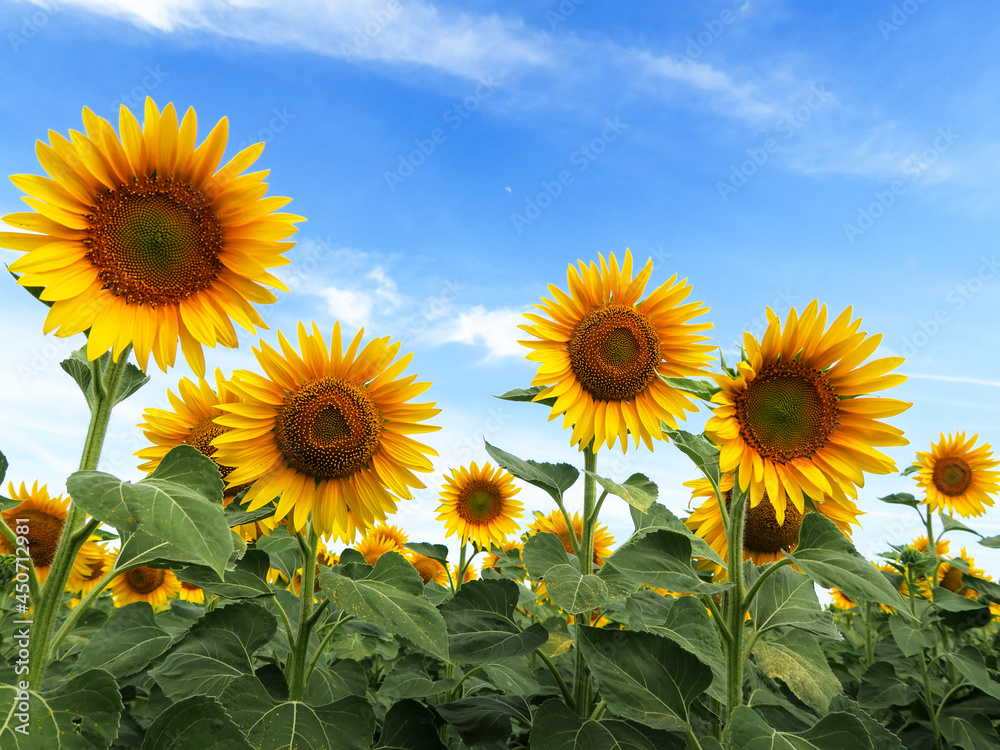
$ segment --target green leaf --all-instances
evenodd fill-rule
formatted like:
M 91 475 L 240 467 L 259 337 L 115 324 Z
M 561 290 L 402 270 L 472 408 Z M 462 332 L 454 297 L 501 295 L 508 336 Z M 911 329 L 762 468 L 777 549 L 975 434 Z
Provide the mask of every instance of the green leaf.
M 106 750 L 117 735 L 123 705 L 117 682 L 106 670 L 91 669 L 70 678 L 54 690 L 42 692 L 20 690 L 16 685 L 0 684 L 0 746 L 7 750 Z M 21 711 L 24 702 L 28 703 L 28 712 Z
M 527 402 L 538 403 L 548 407 L 553 406 L 556 402 L 556 397 L 549 397 L 535 401 L 535 396 L 547 388 L 547 386 L 533 386 L 526 389 L 522 388 L 518 388 L 512 389 L 501 395 L 494 397 L 505 400 L 519 402 Z
M 867 707 L 876 710 L 885 709 L 895 706 L 909 706 L 919 693 L 919 689 L 909 682 L 898 677 L 892 664 L 885 661 L 877 661 L 863 674 L 858 694 L 858 701 Z
M 945 711 L 939 721 L 941 731 L 945 738 L 951 745 L 964 750 L 996 750 L 1000 745 L 1000 737 L 989 718 L 983 715 L 965 716 L 948 715 Z
M 849 714 L 859 721 L 865 728 L 869 736 L 873 750 L 904 750 L 903 746 L 898 737 L 887 729 L 883 724 L 876 720 L 856 702 L 843 695 L 837 695 L 831 701 L 829 707 L 831 712 L 841 712 Z
M 704 604 L 698 599 L 691 597 L 667 598 L 655 592 L 646 590 L 638 592 L 631 597 L 626 606 L 630 629 L 652 633 L 668 638 L 711 667 L 714 678 L 708 693 L 723 703 L 726 699 L 726 666 L 720 645 L 718 632 L 707 613 Z
M 72 352 L 71 356 L 60 363 L 61 368 L 75 380 L 83 393 L 92 413 L 97 405 L 97 397 L 93 381 L 93 366 L 86 353 L 86 346 Z M 150 377 L 129 361 L 125 367 L 114 401 L 115 405 L 121 402 L 148 382 Z M 111 353 L 105 353 L 96 360 L 101 380 L 104 381 L 106 372 L 111 362 Z
M 490 695 L 466 698 L 434 706 L 439 715 L 452 726 L 466 744 L 472 746 L 482 745 L 499 750 L 504 750 L 513 728 L 512 719 L 516 717 L 522 724 L 531 725 L 531 712 L 527 701 L 521 696 Z
M 0 484 L 5 477 L 9 464 L 4 454 L 0 451 Z
M 520 586 L 512 581 L 503 579 L 474 581 L 464 584 L 451 600 L 439 607 L 448 629 L 450 661 L 477 664 L 491 662 L 532 653 L 547 641 L 548 633 L 539 622 L 523 630 L 514 621 L 514 611 L 518 602 Z
M 796 697 L 820 715 L 827 713 L 830 700 L 842 691 L 841 683 L 833 673 L 823 652 L 814 636 L 801 630 L 790 630 L 773 639 L 758 639 L 754 645 L 752 652 L 758 664 L 770 678 L 783 681 Z
M 635 528 L 634 538 L 658 529 L 666 529 L 687 536 L 692 546 L 692 553 L 696 556 L 709 560 L 725 569 L 727 565 L 725 560 L 703 539 L 697 536 L 678 518 L 662 504 L 654 502 L 646 513 L 641 513 L 634 508 L 630 508 Z
M 378 692 L 379 698 L 392 702 L 402 699 L 413 699 L 426 698 L 442 694 L 454 687 L 456 681 L 452 678 L 435 680 L 428 674 L 423 657 L 419 654 L 408 654 L 397 661 L 383 681 Z
M 407 549 L 435 560 L 447 567 L 448 550 L 446 545 L 426 543 L 408 543 L 404 545 Z
M 176 572 L 179 579 L 196 585 L 213 594 L 229 599 L 247 599 L 271 595 L 271 588 L 266 579 L 269 566 L 269 555 L 263 551 L 258 549 L 249 549 L 241 559 L 236 562 L 235 569 L 225 571 L 223 582 L 219 582 L 214 572 L 210 568 L 192 566 Z
M 734 710 L 730 726 L 732 747 L 742 750 L 847 750 L 872 750 L 872 744 L 864 725 L 850 713 L 842 712 L 829 713 L 806 732 L 796 734 L 779 732 L 770 727 L 750 708 L 740 706 Z
M 574 558 L 570 558 L 558 537 L 549 533 L 538 533 L 531 536 L 524 545 L 521 556 L 531 577 L 544 579 L 548 595 L 556 605 L 569 613 L 574 614 L 590 611 L 604 604 L 608 598 L 607 586 L 596 574 L 581 575 Z
M 611 494 L 621 498 L 641 512 L 646 513 L 658 495 L 658 487 L 642 473 L 636 473 L 632 475 L 621 484 L 616 483 L 609 479 L 600 476 L 592 472 L 586 472 L 595 478 L 605 491 Z
M 553 699 L 546 702 L 536 711 L 530 736 L 530 750 L 685 750 L 687 743 L 681 735 L 640 726 L 622 720 L 612 719 L 597 721 L 580 717 L 567 707 L 562 701 Z
M 890 631 L 896 644 L 907 658 L 912 658 L 923 650 L 933 645 L 935 641 L 933 634 L 924 631 L 898 616 L 889 616 Z
M 878 499 L 882 501 L 891 504 L 898 504 L 907 505 L 914 508 L 918 507 L 920 503 L 912 494 L 906 493 L 896 493 Z
M 638 538 L 633 538 L 617 550 L 609 559 L 616 569 L 644 584 L 680 593 L 713 594 L 729 588 L 730 584 L 717 584 L 703 581 L 691 558 L 692 546 L 688 536 L 671 530 L 659 529 Z
M 530 460 L 523 460 L 503 451 L 484 441 L 487 453 L 503 468 L 516 477 L 546 491 L 557 503 L 561 505 L 564 492 L 576 482 L 579 476 L 579 471 L 570 464 L 562 463 L 558 464 L 540 463 Z
M 352 695 L 365 696 L 368 686 L 367 673 L 358 661 L 345 658 L 328 667 L 317 666 L 312 672 L 302 700 L 310 705 L 323 706 Z
M 1000 699 L 1000 684 L 992 678 L 987 670 L 982 654 L 975 647 L 966 645 L 957 653 L 950 653 L 945 656 L 954 666 L 959 673 L 973 686 L 994 698 Z
M 222 511 L 222 478 L 214 462 L 192 446 L 180 445 L 168 452 L 155 471 L 135 484 L 123 482 L 110 475 L 95 471 L 76 472 L 67 479 L 67 487 L 75 503 L 96 519 L 130 533 L 140 531 L 187 551 L 200 562 L 216 571 L 221 578 L 234 547 L 233 540 Z
M 200 750 L 250 750 L 251 746 L 247 742 L 241 731 L 218 702 L 206 696 L 196 695 L 169 706 L 156 718 L 146 732 L 141 750 L 177 750 L 196 747 Z
M 689 730 L 689 706 L 712 683 L 712 672 L 709 666 L 671 640 L 654 634 L 634 631 L 608 630 L 580 625 L 578 632 L 578 642 L 586 662 L 610 710 L 620 717 L 637 721 L 654 728 L 675 731 Z
M 530 696 L 542 692 L 542 688 L 523 658 L 513 658 L 490 664 L 483 665 L 483 670 L 490 681 L 503 693 Z
M 288 581 L 293 580 L 295 574 L 301 567 L 302 557 L 298 543 L 294 537 L 283 534 L 275 533 L 269 536 L 260 537 L 255 543 L 256 548 L 268 554 L 269 560 L 269 567 L 280 571 Z
M 137 673 L 167 650 L 173 640 L 171 635 L 156 624 L 152 607 L 148 602 L 135 602 L 121 608 L 114 609 L 103 626 L 83 647 L 74 670 L 78 672 L 95 668 L 105 669 L 118 679 Z
M 823 637 L 838 640 L 843 639 L 834 623 L 832 615 L 821 608 L 812 579 L 787 567 L 781 567 L 768 575 L 749 607 L 753 625 L 760 633 L 774 628 L 788 626 L 799 628 Z M 748 562 L 744 564 L 744 583 L 749 588 L 770 566 L 759 568 Z
M 176 701 L 201 693 L 217 697 L 232 680 L 240 676 L 253 673 L 253 655 L 256 650 L 269 642 L 275 633 L 277 626 L 275 618 L 259 605 L 247 600 L 208 612 L 192 626 L 188 633 L 150 673 L 167 696 Z
M 319 576 L 319 582 L 334 606 L 345 610 L 365 621 L 379 625 L 391 634 L 403 636 L 419 647 L 444 660 L 448 660 L 448 637 L 444 620 L 436 608 L 425 598 L 423 582 L 419 574 L 408 561 L 396 552 L 388 552 L 380 557 L 373 569 L 364 577 L 354 580 L 331 570 L 323 570 Z
M 711 401 L 712 397 L 721 391 L 721 388 L 711 381 L 701 380 L 679 377 L 665 377 L 661 376 L 661 378 L 666 384 L 683 392 L 689 394 L 706 401 Z
M 380 738 L 373 750 L 448 750 L 438 737 L 434 716 L 428 708 L 413 700 L 403 700 L 390 707 L 385 716 Z
M 321 707 L 315 707 L 299 701 L 283 701 L 274 699 L 259 680 L 252 676 L 241 676 L 231 682 L 220 697 L 220 701 L 252 746 L 258 748 L 322 748 L 326 750 L 366 750 L 370 748 L 375 725 L 374 712 L 367 700 L 360 696 L 350 696 Z
M 802 520 L 798 545 L 793 553 L 786 553 L 800 569 L 825 588 L 836 587 L 843 591 L 852 601 L 859 602 L 871 601 L 888 605 L 904 613 L 904 603 L 896 590 L 875 567 L 858 553 L 853 545 L 843 534 L 834 523 L 820 513 L 807 513 Z
M 679 449 L 686 454 L 710 481 L 717 491 L 720 484 L 719 455 L 719 448 L 703 435 L 697 435 L 681 430 L 676 430 L 661 422 L 663 431 L 675 445 Z
M 981 537 L 983 536 L 978 532 L 950 516 L 941 515 L 941 519 L 943 523 L 943 533 L 954 531 L 961 531 L 974 534 Z
M 1000 548 L 1000 535 L 989 537 L 985 537 L 979 540 L 979 544 L 985 547 L 989 548 L 996 549 Z
M 276 509 L 274 502 L 269 503 L 253 511 L 247 511 L 245 506 L 235 501 L 224 507 L 223 512 L 227 523 L 230 529 L 243 524 L 247 524 L 273 516 Z
M 604 606 L 624 605 L 628 598 L 640 588 L 640 584 L 626 574 L 621 572 L 610 561 L 606 560 L 596 574 L 599 579 L 604 582 L 607 592 L 607 601 Z

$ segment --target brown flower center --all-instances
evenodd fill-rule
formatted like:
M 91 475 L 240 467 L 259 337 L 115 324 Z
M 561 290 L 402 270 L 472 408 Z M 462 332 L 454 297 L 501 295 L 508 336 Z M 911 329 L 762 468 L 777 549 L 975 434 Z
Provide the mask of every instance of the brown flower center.
M 129 571 L 124 574 L 125 579 L 131 589 L 136 593 L 148 595 L 163 585 L 166 575 L 164 570 L 145 566 L 140 566 Z
M 959 568 L 950 565 L 946 565 L 947 570 L 941 579 L 939 586 L 952 592 L 956 593 L 964 587 L 963 578 L 963 571 Z
M 838 427 L 838 399 L 826 375 L 815 369 L 792 361 L 765 365 L 734 400 L 736 418 L 740 426 L 740 435 L 762 457 L 780 464 L 796 459 L 810 456 L 825 445 L 829 437 Z
M 222 434 L 229 432 L 233 428 L 213 423 L 211 415 L 196 424 L 190 431 L 184 442 L 199 450 L 204 456 L 211 457 L 215 454 L 217 447 L 210 444 L 212 440 Z M 231 488 L 225 488 L 223 497 L 231 499 L 250 484 L 244 484 Z M 215 462 L 224 480 L 236 467 L 226 466 Z
M 615 303 L 610 303 L 592 310 L 583 317 L 574 330 L 568 343 L 568 348 L 571 368 L 580 385 L 595 399 L 605 401 L 628 401 L 643 393 L 656 376 L 656 370 L 661 360 L 659 335 L 647 317 L 631 306 Z
M 28 520 L 19 524 L 13 516 L 5 520 L 8 527 L 14 530 L 16 526 L 28 526 L 29 531 L 25 535 L 29 543 L 28 550 L 35 568 L 48 568 L 52 563 L 64 525 L 64 520 L 36 508 L 17 510 L 16 518 Z M 2 547 L 9 548 L 4 538 Z
M 941 493 L 950 496 L 958 496 L 965 492 L 972 482 L 973 473 L 967 462 L 959 457 L 942 457 L 937 460 L 934 466 L 932 477 L 933 484 Z
M 503 498 L 497 487 L 490 481 L 471 481 L 462 489 L 458 496 L 457 511 L 464 520 L 474 525 L 485 525 L 502 514 L 504 509 Z
M 159 305 L 173 303 L 212 286 L 221 267 L 219 256 L 223 243 L 223 229 L 206 196 L 188 185 L 161 178 L 154 174 L 133 180 L 98 196 L 84 244 L 90 248 L 88 257 L 99 270 L 99 276 L 105 287 L 131 304 Z
M 786 503 L 784 524 L 778 525 L 775 509 L 766 493 L 760 503 L 751 509 L 748 497 L 745 508 L 744 547 L 745 552 L 774 553 L 782 550 L 789 551 L 797 544 L 802 520 L 802 515 L 790 501 Z M 725 493 L 726 507 L 730 508 L 731 491 Z
M 275 442 L 288 464 L 297 470 L 319 479 L 345 478 L 367 466 L 379 448 L 383 421 L 380 411 L 364 387 L 341 378 L 329 377 L 307 383 L 287 396 L 275 419 Z

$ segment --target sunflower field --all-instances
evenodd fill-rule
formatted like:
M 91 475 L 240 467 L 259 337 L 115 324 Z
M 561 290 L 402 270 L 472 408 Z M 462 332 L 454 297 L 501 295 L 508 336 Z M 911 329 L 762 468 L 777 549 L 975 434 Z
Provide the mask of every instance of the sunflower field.
M 903 357 L 874 357 L 883 336 L 863 330 L 859 311 L 830 309 L 817 299 L 780 316 L 768 306 L 762 334 L 742 333 L 739 361 L 729 361 L 709 343 L 711 294 L 673 276 L 650 289 L 654 263 L 621 251 L 580 259 L 522 319 L 520 344 L 537 374 L 500 395 L 524 424 L 566 436 L 580 460 L 554 462 L 485 440 L 479 460 L 448 467 L 438 492 L 439 539 L 414 538 L 394 517 L 434 469 L 437 406 L 400 341 L 306 321 L 253 348 L 255 369 L 206 372 L 203 348 L 238 346 L 234 323 L 256 336 L 284 284 L 270 271 L 285 264 L 300 215 L 282 212 L 289 198 L 268 196 L 267 171 L 252 171 L 264 144 L 249 145 L 222 165 L 229 129 L 224 119 L 199 141 L 197 116 L 147 99 L 140 119 L 123 104 L 117 126 L 84 108 L 82 128 L 37 144 L 41 174 L 12 177 L 30 211 L 6 215 L 0 246 L 18 252 L 7 283 L 34 295 L 43 331 L 87 341 L 60 364 L 91 412 L 79 465 L 60 497 L 0 457 L 7 489 L 0 501 L 0 746 L 5 750 L 278 750 L 503 750 L 802 750 L 994 750 L 1000 746 L 1000 586 L 975 563 L 976 548 L 1000 545 L 968 524 L 994 505 L 1000 478 L 990 445 L 962 432 L 944 434 L 901 467 L 879 449 L 909 444 L 893 420 L 912 405 L 893 397 Z M 112 411 L 122 400 L 143 401 L 149 367 L 167 371 L 183 360 L 194 373 L 142 411 L 146 445 L 135 453 L 144 478 L 130 483 L 98 469 Z M 921 537 L 891 539 L 875 560 L 863 557 L 852 544 L 866 475 L 898 475 L 899 492 L 879 499 L 919 518 Z M 627 451 L 679 452 L 690 462 L 687 476 L 614 475 L 600 459 Z M 616 540 L 600 515 L 610 503 L 627 507 L 635 529 Z M 550 498 L 549 512 L 528 514 L 519 495 L 529 485 Z M 685 487 L 691 509 L 673 511 L 657 500 L 665 487 Z M 710 415 L 700 435 L 680 427 L 695 411 Z

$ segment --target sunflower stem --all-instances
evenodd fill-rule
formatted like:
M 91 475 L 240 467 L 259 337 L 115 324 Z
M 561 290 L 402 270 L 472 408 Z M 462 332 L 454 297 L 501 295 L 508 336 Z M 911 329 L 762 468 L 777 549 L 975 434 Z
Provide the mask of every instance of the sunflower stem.
M 50 650 L 54 653 L 66 636 L 72 629 L 77 621 L 82 615 L 93 603 L 113 580 L 117 576 L 131 568 L 119 569 L 112 565 L 108 572 L 104 575 L 82 599 L 56 633 L 50 642 Z
M 732 587 L 725 595 L 725 615 L 729 625 L 729 640 L 727 652 L 727 723 L 731 721 L 734 711 L 742 705 L 743 695 L 744 647 L 743 642 L 746 599 L 743 590 L 743 539 L 744 535 L 746 492 L 740 491 L 738 481 L 734 479 L 734 487 L 732 492 L 729 519 L 728 552 L 728 579 Z
M 342 625 L 350 620 L 354 619 L 354 615 L 346 615 L 339 618 L 330 628 L 323 638 L 313 656 L 310 660 L 305 671 L 303 682 L 307 685 L 310 677 L 324 650 L 330 641 L 339 630 Z M 324 599 L 324 603 L 330 601 Z
M 554 662 L 540 650 L 536 649 L 533 653 L 540 657 L 543 662 L 551 672 L 561 692 L 566 703 L 571 710 L 575 709 L 575 700 L 569 688 Z
M 748 611 L 752 602 L 765 580 L 777 570 L 784 566 L 793 564 L 791 557 L 785 557 L 765 568 L 758 578 L 748 591 L 743 599 L 742 605 L 743 611 Z
M 298 631 L 292 649 L 289 665 L 288 683 L 290 700 L 299 700 L 304 692 L 309 641 L 312 628 L 311 616 L 313 612 L 314 588 L 317 552 L 319 539 L 310 517 L 303 553 L 303 562 L 300 589 L 300 611 Z
M 458 567 L 454 583 L 454 589 L 456 593 L 460 590 L 464 578 L 465 570 L 467 566 L 466 557 L 466 541 L 464 537 L 461 544 Z
M 583 575 L 593 574 L 594 540 L 594 531 L 597 521 L 596 512 L 596 481 L 594 477 L 597 469 L 597 456 L 591 445 L 584 448 L 585 471 L 584 476 L 583 520 L 582 536 L 577 553 L 579 569 Z M 574 677 L 575 703 L 578 715 L 584 718 L 588 718 L 591 710 L 591 694 L 589 677 L 581 646 L 582 628 L 584 624 L 590 625 L 590 611 L 578 614 L 576 628 L 577 639 L 576 648 L 576 669 Z M 571 538 L 575 537 L 570 524 Z
M 57 548 L 45 583 L 40 589 L 31 629 L 31 651 L 28 662 L 28 673 L 30 688 L 37 689 L 43 679 L 52 648 L 51 643 L 56 618 L 75 557 L 86 540 L 77 534 L 85 524 L 86 512 L 71 501 Z M 95 402 L 80 462 L 80 471 L 92 471 L 97 467 L 115 400 L 132 348 L 130 343 L 120 354 L 117 361 L 111 360 L 106 367 L 102 382 L 98 366 L 94 370 Z

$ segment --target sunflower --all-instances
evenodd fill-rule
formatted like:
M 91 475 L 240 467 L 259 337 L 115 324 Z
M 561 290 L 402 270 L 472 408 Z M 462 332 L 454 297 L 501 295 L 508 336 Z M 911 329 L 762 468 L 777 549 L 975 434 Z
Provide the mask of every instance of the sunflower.
M 416 375 L 397 379 L 413 357 L 409 354 L 394 362 L 400 343 L 390 344 L 388 336 L 371 341 L 359 352 L 363 329 L 343 352 L 339 321 L 334 327 L 329 348 L 315 323 L 309 335 L 301 322 L 297 328 L 301 356 L 278 331 L 281 353 L 263 342 L 254 352 L 267 377 L 247 371 L 236 371 L 229 386 L 243 402 L 219 404 L 224 413 L 215 423 L 236 429 L 215 437 L 216 460 L 235 469 L 227 476 L 230 487 L 253 482 L 244 499 L 253 511 L 280 495 L 274 519 L 289 517 L 295 530 L 302 530 L 312 510 L 312 524 L 320 535 L 334 535 L 347 542 L 353 541 L 355 528 L 363 533 L 396 509 L 396 498 L 412 499 L 411 487 L 424 488 L 412 472 L 433 470 L 428 455 L 437 455 L 435 450 L 412 439 L 409 434 L 435 431 L 439 427 L 421 423 L 439 413 L 432 403 L 408 402 L 431 386 L 427 383 L 414 383 Z
M 114 606 L 121 607 L 134 602 L 144 601 L 149 602 L 156 611 L 164 609 L 169 605 L 169 600 L 180 596 L 181 584 L 172 570 L 140 566 L 115 577 L 111 584 L 111 590 Z
M 90 592 L 97 583 L 111 569 L 116 555 L 100 542 L 98 537 L 92 536 L 81 548 L 75 560 L 67 582 L 67 591 L 84 596 Z
M 447 587 L 449 579 L 447 569 L 438 561 L 432 558 L 416 553 L 410 553 L 408 559 L 416 570 L 420 575 L 425 585 L 433 581 L 438 584 Z
M 554 300 L 543 298 L 538 308 L 544 315 L 525 313 L 531 324 L 519 326 L 536 339 L 518 342 L 534 350 L 526 357 L 541 365 L 531 385 L 546 386 L 534 399 L 556 398 L 549 419 L 564 415 L 563 428 L 573 427 L 570 443 L 584 448 L 594 442 L 594 449 L 605 443 L 610 448 L 619 439 L 624 453 L 630 431 L 637 447 L 640 437 L 651 450 L 653 439 L 662 439 L 661 421 L 675 428 L 685 412 L 697 410 L 687 395 L 663 382 L 662 378 L 699 374 L 711 358 L 699 332 L 712 328 L 711 324 L 688 322 L 709 310 L 700 303 L 682 304 L 692 289 L 685 281 L 676 282 L 676 275 L 639 302 L 653 269 L 651 259 L 634 279 L 631 253 L 627 250 L 621 268 L 612 252 L 609 263 L 600 255 L 600 265 L 579 263 L 579 269 L 568 266 L 568 294 L 554 285 L 548 285 Z
M 514 519 L 523 516 L 523 504 L 513 497 L 521 491 L 513 483 L 513 476 L 500 468 L 495 469 L 487 462 L 480 468 L 473 461 L 470 466 L 452 470 L 452 476 L 445 476 L 445 483 L 440 494 L 442 502 L 438 509 L 437 521 L 445 521 L 446 537 L 457 533 L 463 542 L 471 539 L 479 548 L 488 549 L 491 543 L 502 544 L 508 535 L 516 532 L 518 527 Z
M 555 534 L 563 545 L 567 553 L 574 554 L 573 545 L 565 518 L 559 510 L 551 512 L 546 516 L 536 512 L 534 522 L 528 526 L 529 534 L 536 533 L 550 533 Z M 606 526 L 596 522 L 594 532 L 594 565 L 602 565 L 604 561 L 611 553 L 610 547 L 616 542 Z M 574 534 L 578 543 L 582 540 L 583 520 L 578 513 L 574 513 L 571 518 Z
M 832 606 L 839 610 L 847 610 L 857 606 L 855 602 L 848 597 L 839 589 L 835 587 L 831 587 L 829 591 L 832 598 Z
M 864 486 L 863 470 L 881 475 L 895 471 L 895 462 L 874 448 L 907 444 L 900 430 L 877 420 L 899 414 L 910 406 L 908 402 L 865 395 L 903 383 L 906 376 L 888 373 L 904 361 L 899 357 L 882 358 L 859 366 L 874 351 L 883 337 L 858 331 L 862 319 L 852 321 L 849 307 L 826 329 L 827 309 L 814 300 L 799 317 L 794 308 L 790 311 L 783 330 L 778 316 L 768 307 L 768 328 L 760 343 L 750 333 L 744 333 L 745 360 L 739 363 L 737 376 L 712 375 L 722 390 L 711 399 L 719 405 L 706 425 L 705 434 L 720 446 L 720 469 L 724 472 L 738 471 L 741 490 L 749 490 L 750 505 L 755 509 L 767 493 L 779 526 L 784 522 L 788 498 L 800 516 L 804 511 L 804 494 L 815 500 L 827 497 L 844 504 L 848 496 L 857 499 L 857 486 Z
M 473 580 L 476 580 L 477 572 L 474 566 L 470 564 L 467 564 L 464 575 L 462 578 L 462 584 L 467 583 Z M 452 580 L 457 581 L 459 570 L 458 565 L 453 565 L 451 568 L 451 572 Z
M 921 535 L 912 541 L 912 546 L 916 549 L 922 552 L 928 552 L 929 548 L 929 543 L 926 536 Z M 948 553 L 950 546 L 950 540 L 939 539 L 935 544 L 935 548 L 937 556 L 942 556 Z
M 180 590 L 178 594 L 178 598 L 196 604 L 205 604 L 205 594 L 204 590 L 197 586 L 188 582 L 180 581 Z
M 939 586 L 952 592 L 957 593 L 971 599 L 976 599 L 980 595 L 973 589 L 965 586 L 963 582 L 963 575 L 966 571 L 959 567 L 948 563 L 942 563 L 938 569 Z M 977 568 L 975 564 L 975 559 L 968 554 L 967 550 L 963 546 L 959 557 L 968 567 L 968 574 L 973 577 L 992 582 L 992 578 L 985 570 Z
M 382 524 L 370 530 L 366 536 L 368 538 L 380 537 L 391 542 L 393 551 L 404 553 L 408 539 L 408 535 L 401 529 L 394 525 Z
M 297 569 L 290 584 L 284 573 L 274 568 L 269 568 L 267 576 L 268 583 L 285 585 L 298 596 L 301 586 L 302 567 Z M 329 552 L 323 539 L 317 539 L 316 569 L 317 577 L 320 565 L 331 567 L 339 562 L 339 555 Z M 318 579 L 315 584 L 315 591 L 320 591 Z M 290 534 L 294 535 L 293 531 L 289 530 Z
M 211 442 L 216 436 L 229 432 L 232 428 L 217 424 L 212 420 L 223 414 L 219 404 L 238 403 L 238 397 L 230 390 L 221 370 L 217 368 L 215 372 L 216 389 L 203 379 L 196 385 L 185 377 L 178 382 L 178 396 L 168 389 L 167 396 L 173 411 L 153 408 L 146 409 L 142 415 L 146 421 L 138 425 L 153 445 L 138 451 L 135 455 L 147 461 L 138 467 L 145 472 L 154 472 L 162 459 L 172 448 L 182 444 L 191 445 L 213 460 L 217 449 Z M 246 542 L 255 541 L 263 535 L 269 535 L 276 525 L 273 516 L 233 527 Z M 240 485 L 224 489 L 222 504 L 227 507 L 240 492 L 250 485 Z M 233 469 L 215 462 L 224 480 Z
M 994 505 L 994 495 L 1000 492 L 1000 472 L 994 471 L 1000 462 L 993 459 L 991 445 L 986 443 L 974 449 L 978 434 L 966 440 L 964 431 L 954 435 L 941 433 L 939 442 L 931 445 L 931 452 L 918 452 L 918 485 L 925 490 L 927 503 L 932 511 L 942 511 L 946 508 L 964 517 L 983 515 L 985 507 Z
M 787 507 L 784 520 L 778 522 L 775 506 L 767 501 L 754 506 L 745 505 L 745 515 L 743 559 L 761 565 L 782 559 L 785 551 L 791 551 L 797 546 L 802 516 L 793 504 Z M 725 560 L 728 550 L 728 542 L 722 517 L 714 489 L 706 477 L 683 483 L 692 490 L 692 498 L 706 498 L 684 522 L 698 536 L 702 538 Z M 846 498 L 839 502 L 828 498 L 822 501 L 812 501 L 817 510 L 832 521 L 850 539 L 852 531 L 851 524 L 859 525 L 855 518 L 862 513 L 853 502 Z M 728 510 L 734 482 L 732 473 L 721 476 L 720 488 Z
M 499 557 L 492 551 L 493 548 L 498 548 L 505 552 L 517 550 L 519 557 L 523 550 L 523 542 L 515 540 L 509 541 L 505 540 L 499 544 L 492 545 L 491 550 L 484 556 L 482 564 L 483 569 L 491 568 L 499 572 L 497 565 Z
M 368 533 L 355 548 L 365 559 L 368 564 L 374 566 L 379 558 L 387 552 L 398 551 L 398 547 L 393 539 L 379 535 Z
M 2 519 L 12 531 L 27 526 L 28 530 L 23 535 L 28 539 L 28 548 L 39 584 L 44 583 L 54 558 L 67 516 L 69 501 L 61 496 L 50 497 L 45 484 L 39 487 L 36 481 L 28 491 L 23 481 L 18 490 L 11 481 L 7 487 L 11 499 L 21 501 L 14 508 L 2 512 Z M 15 550 L 10 545 L 5 536 L 0 535 L 0 554 L 14 554 Z
M 146 98 L 143 126 L 126 107 L 121 106 L 118 135 L 110 123 L 84 108 L 85 134 L 70 130 L 70 140 L 50 131 L 51 146 L 39 141 L 36 149 L 42 167 L 51 177 L 18 174 L 10 179 L 29 196 L 23 199 L 35 211 L 4 216 L 5 223 L 31 233 L 0 233 L 0 246 L 27 253 L 9 267 L 22 274 L 18 284 L 43 288 L 40 299 L 53 303 L 43 328 L 67 337 L 90 329 L 86 354 L 91 361 L 112 348 L 115 360 L 129 343 L 144 371 L 151 353 L 162 370 L 174 364 L 178 339 L 189 364 L 198 375 L 204 375 L 203 346 L 238 346 L 232 320 L 251 332 L 266 327 L 252 304 L 272 303 L 277 299 L 264 285 L 287 291 L 283 283 L 266 270 L 289 262 L 282 254 L 294 245 L 284 241 L 303 217 L 276 212 L 291 199 L 265 196 L 267 171 L 242 174 L 262 153 L 263 142 L 246 148 L 216 172 L 226 146 L 228 122 L 224 117 L 196 149 L 196 112 L 189 108 L 179 125 L 172 103 L 159 112 L 152 99 Z

